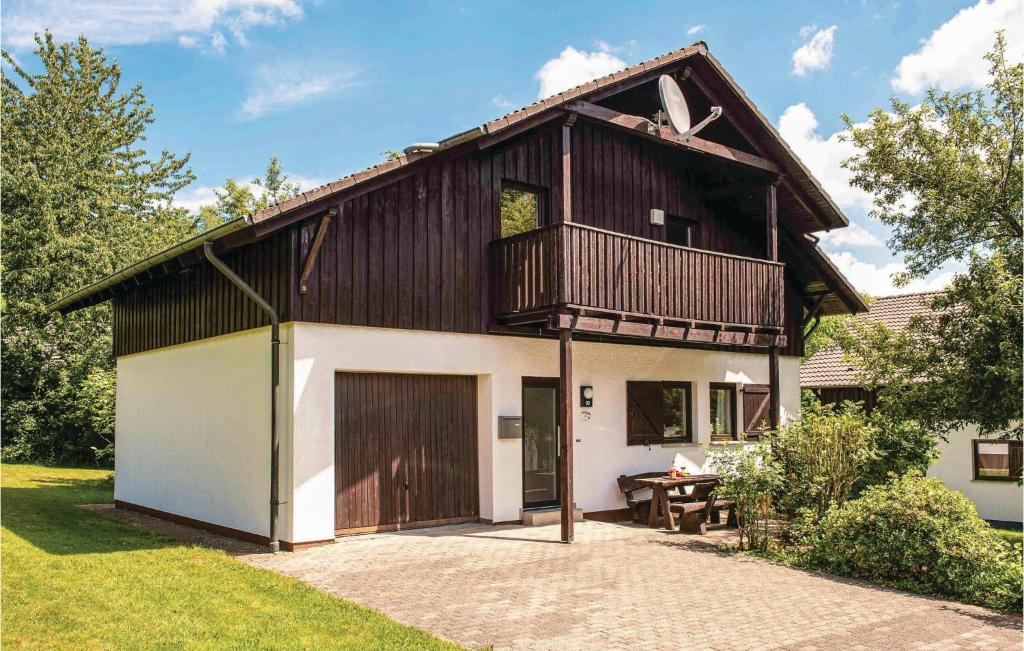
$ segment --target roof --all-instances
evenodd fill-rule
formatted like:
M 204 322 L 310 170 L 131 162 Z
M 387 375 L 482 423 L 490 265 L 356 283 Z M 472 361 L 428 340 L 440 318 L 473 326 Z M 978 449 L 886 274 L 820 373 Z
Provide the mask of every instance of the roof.
M 931 313 L 931 302 L 942 292 L 924 292 L 882 297 L 877 299 L 869 308 L 868 312 L 853 317 L 852 323 L 884 323 L 891 331 L 898 332 L 906 329 L 914 316 Z M 856 370 L 844 361 L 842 351 L 838 345 L 831 344 L 816 353 L 801 365 L 800 384 L 805 388 L 857 386 Z
M 578 100 L 637 76 L 653 72 L 693 56 L 708 65 L 732 95 L 731 101 L 738 101 L 754 117 L 765 137 L 757 137 L 755 146 L 768 146 L 779 159 L 782 168 L 810 198 L 823 226 L 829 229 L 848 225 L 848 221 L 819 183 L 785 143 L 771 124 L 709 52 L 705 42 L 698 42 L 556 94 L 509 113 L 477 127 L 441 140 L 435 152 L 411 157 L 403 155 L 323 185 L 192 238 L 111 274 L 48 305 L 47 310 L 71 311 L 106 300 L 117 286 L 166 263 L 172 259 L 198 249 L 207 241 L 214 241 L 241 230 L 261 224 L 270 225 L 328 197 L 351 189 L 457 146 L 512 129 L 539 114 L 562 109 L 563 105 Z M 857 291 L 835 268 L 819 248 L 808 243 L 809 252 L 835 286 L 845 306 L 854 312 L 865 309 Z M 261 233 L 268 232 L 261 225 Z

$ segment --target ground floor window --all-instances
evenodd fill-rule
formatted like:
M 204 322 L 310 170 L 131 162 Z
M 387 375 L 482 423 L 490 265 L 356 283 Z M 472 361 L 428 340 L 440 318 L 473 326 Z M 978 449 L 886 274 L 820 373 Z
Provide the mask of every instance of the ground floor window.
M 690 382 L 658 381 L 627 381 L 627 445 L 648 445 L 654 443 L 670 443 L 693 442 L 692 403 L 692 387 Z
M 712 440 L 736 440 L 737 436 L 736 415 L 736 388 L 734 384 L 716 383 L 710 383 L 710 406 L 712 433 Z
M 1022 478 L 1022 441 L 982 440 L 973 440 L 973 456 L 974 480 L 1009 481 L 1016 481 Z

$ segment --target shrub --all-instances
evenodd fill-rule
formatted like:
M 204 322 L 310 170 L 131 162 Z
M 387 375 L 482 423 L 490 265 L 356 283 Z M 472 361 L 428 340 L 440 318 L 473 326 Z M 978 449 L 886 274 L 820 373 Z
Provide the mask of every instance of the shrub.
M 116 396 L 116 371 L 97 368 L 88 374 L 79 387 L 75 402 L 75 415 L 83 431 L 91 431 L 96 438 L 97 444 L 90 447 L 100 465 L 112 466 L 114 454 L 115 408 Z
M 876 433 L 874 442 L 876 453 L 866 464 L 862 476 L 855 486 L 853 495 L 857 495 L 870 486 L 888 482 L 892 475 L 901 476 L 912 471 L 918 471 L 923 475 L 937 456 L 937 437 L 933 430 L 925 427 L 916 421 L 904 419 L 897 415 L 893 415 L 883 399 L 869 417 L 869 422 L 874 426 Z
M 838 408 L 813 402 L 805 402 L 799 418 L 788 422 L 766 436 L 767 445 L 772 456 L 782 468 L 783 484 L 778 496 L 783 509 L 790 518 L 803 509 L 810 508 L 819 519 L 833 504 L 841 506 L 848 498 L 869 463 L 877 456 L 875 442 L 877 431 L 858 403 L 845 402 Z
M 960 493 L 950 490 L 937 478 L 924 478 L 916 471 L 890 482 L 866 489 L 861 497 L 831 509 L 801 542 L 800 563 L 836 574 L 860 578 L 915 592 L 941 594 L 963 601 L 1006 610 L 1020 610 L 1022 602 L 1022 578 L 1021 551 L 1003 541 L 988 524 L 979 518 L 973 504 Z
M 736 501 L 736 511 L 740 537 L 739 548 L 743 549 L 745 539 L 747 548 L 763 551 L 767 550 L 769 526 L 775 515 L 773 494 L 780 488 L 782 481 L 781 469 L 775 461 L 767 455 L 767 449 L 762 446 L 755 447 L 723 448 L 708 449 L 708 462 L 723 479 L 718 493 Z

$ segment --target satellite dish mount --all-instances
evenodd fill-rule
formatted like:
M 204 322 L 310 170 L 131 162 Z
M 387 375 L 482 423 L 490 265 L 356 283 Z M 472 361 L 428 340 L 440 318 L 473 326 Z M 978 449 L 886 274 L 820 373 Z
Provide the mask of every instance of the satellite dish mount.
M 661 75 L 658 85 L 661 103 L 671 125 L 679 134 L 683 138 L 688 138 L 696 134 L 710 123 L 722 115 L 722 107 L 712 105 L 710 114 L 694 126 L 691 126 L 690 112 L 684 96 L 677 82 L 670 75 Z

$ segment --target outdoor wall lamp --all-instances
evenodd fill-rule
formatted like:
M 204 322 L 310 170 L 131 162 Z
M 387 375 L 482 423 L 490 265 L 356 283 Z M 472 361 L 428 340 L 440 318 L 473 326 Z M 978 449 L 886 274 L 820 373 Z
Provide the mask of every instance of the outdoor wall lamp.
M 594 391 L 592 386 L 581 386 L 580 401 L 582 407 L 592 407 L 593 403 Z

